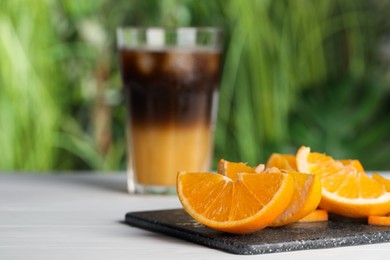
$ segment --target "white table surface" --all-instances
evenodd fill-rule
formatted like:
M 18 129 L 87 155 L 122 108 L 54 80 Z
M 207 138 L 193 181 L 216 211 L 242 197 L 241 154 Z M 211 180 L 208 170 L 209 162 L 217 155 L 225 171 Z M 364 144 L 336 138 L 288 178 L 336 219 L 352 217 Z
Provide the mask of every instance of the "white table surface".
M 38 175 L 30 174 L 0 174 L 0 260 L 11 259 L 15 260 L 22 259 L 149 259 L 229 259 L 237 258 L 248 259 L 313 259 L 320 260 L 355 259 L 390 259 L 390 243 L 327 249 L 321 249 L 269 254 L 250 256 L 240 256 L 227 253 L 167 236 L 128 226 L 120 223 L 126 212 L 135 211 L 177 208 L 181 206 L 176 196 L 139 196 L 129 195 L 126 191 L 126 185 L 125 174 L 112 174 L 108 175 L 98 174 L 77 173 L 77 174 Z

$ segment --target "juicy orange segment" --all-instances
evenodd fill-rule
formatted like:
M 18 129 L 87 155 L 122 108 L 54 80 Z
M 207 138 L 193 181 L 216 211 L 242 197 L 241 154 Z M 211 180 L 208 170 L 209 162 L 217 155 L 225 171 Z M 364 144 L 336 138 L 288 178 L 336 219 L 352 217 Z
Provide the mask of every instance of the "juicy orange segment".
M 358 160 L 340 160 L 341 163 L 345 166 L 351 166 L 357 170 L 359 172 L 364 172 L 364 169 L 360 161 Z
M 220 174 L 188 172 L 179 172 L 177 178 L 177 192 L 180 201 L 187 213 L 202 224 L 211 228 L 225 232 L 240 234 L 250 233 L 266 227 L 274 221 L 285 209 L 291 198 L 294 187 L 294 180 L 292 175 L 285 174 L 280 171 L 276 173 L 241 173 L 237 174 L 237 178 L 233 180 Z
M 299 222 L 319 222 L 328 221 L 328 212 L 325 210 L 317 209 L 307 215 L 298 221 Z
M 297 167 L 298 171 L 300 172 L 316 174 L 320 174 L 324 172 L 330 173 L 339 171 L 337 167 L 342 166 L 341 161 L 335 164 L 333 158 L 320 153 L 314 152 L 310 152 L 310 148 L 302 146 L 298 151 L 296 155 Z
M 280 226 L 292 223 L 297 221 L 316 209 L 321 199 L 321 184 L 319 176 L 292 171 L 288 171 L 288 174 L 292 175 L 294 179 L 295 183 L 293 194 L 289 204 L 285 210 L 270 226 Z
M 388 216 L 369 216 L 368 219 L 368 224 L 371 225 L 386 226 L 390 226 L 390 217 Z
M 379 182 L 383 185 L 384 185 L 385 188 L 387 192 L 390 192 L 390 180 L 376 173 L 375 172 L 372 176 L 373 179 Z
M 309 147 L 301 147 L 298 151 L 296 156 L 297 160 L 297 166 L 299 171 L 312 173 L 320 175 L 322 186 L 322 197 L 319 207 L 334 213 L 348 217 L 358 218 L 367 217 L 370 215 L 384 215 L 390 212 L 390 194 L 380 182 L 367 176 L 364 172 L 359 171 L 351 164 L 345 165 L 341 162 L 335 160 L 331 157 L 318 153 L 311 153 Z
M 222 159 L 218 162 L 217 171 L 218 173 L 228 177 L 228 178 L 235 179 L 237 178 L 237 174 L 240 173 L 244 172 L 249 173 L 254 173 L 256 169 L 249 166 L 245 163 L 239 162 L 232 162 Z
M 263 172 L 265 168 L 265 164 L 260 164 L 256 167 L 251 167 L 246 164 L 248 163 L 238 162 L 233 162 L 222 159 L 218 162 L 217 171 L 218 173 L 228 177 L 232 179 L 236 179 L 238 173 L 259 173 Z
M 287 170 L 292 170 L 296 171 L 297 170 L 296 161 L 295 155 L 285 154 L 273 153 L 269 158 L 266 163 L 266 168 L 276 167 L 277 168 Z

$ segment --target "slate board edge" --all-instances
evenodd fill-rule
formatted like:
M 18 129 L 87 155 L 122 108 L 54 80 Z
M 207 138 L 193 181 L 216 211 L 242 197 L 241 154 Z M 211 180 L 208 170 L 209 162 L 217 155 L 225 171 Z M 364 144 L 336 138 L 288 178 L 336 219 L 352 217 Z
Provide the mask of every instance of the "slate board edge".
M 320 238 L 319 239 L 286 241 L 282 243 L 277 243 L 254 245 L 239 245 L 227 242 L 224 243 L 195 232 L 182 228 L 158 222 L 138 216 L 137 213 L 149 213 L 147 212 L 128 212 L 125 217 L 125 223 L 129 225 L 147 230 L 164 234 L 191 242 L 206 246 L 212 248 L 230 253 L 244 255 L 250 255 L 274 253 L 316 249 L 334 248 L 339 247 L 362 245 L 371 244 L 390 242 L 390 231 L 385 231 L 379 234 L 375 233 L 365 234 L 365 236 L 357 235 L 333 238 L 325 240 Z M 386 241 L 378 235 L 385 235 Z M 149 211 L 153 213 L 158 211 Z
M 312 239 L 304 241 L 302 240 L 287 241 L 283 243 L 264 244 L 258 245 L 249 245 L 251 254 L 257 254 L 276 253 L 298 251 L 316 249 L 320 249 L 333 248 L 354 246 L 363 245 L 382 243 L 390 242 L 390 232 L 386 231 L 387 232 L 383 232 L 386 236 L 386 241 L 380 238 L 377 233 L 366 234 L 365 236 L 357 235 L 352 236 L 338 237 L 330 239 Z
M 252 251 L 249 247 L 233 245 L 232 243 L 222 243 L 217 240 L 211 239 L 207 237 L 192 231 L 175 227 L 174 228 L 170 225 L 159 223 L 136 216 L 138 215 L 133 215 L 133 213 L 139 213 L 137 212 L 130 212 L 126 214 L 125 223 L 129 225 L 151 231 L 160 233 L 188 241 L 194 243 L 202 245 L 215 249 L 224 251 L 229 253 L 238 254 L 242 254 L 253 255 Z M 244 249 L 244 251 L 238 250 L 237 247 Z M 247 251 L 249 253 L 242 253 Z

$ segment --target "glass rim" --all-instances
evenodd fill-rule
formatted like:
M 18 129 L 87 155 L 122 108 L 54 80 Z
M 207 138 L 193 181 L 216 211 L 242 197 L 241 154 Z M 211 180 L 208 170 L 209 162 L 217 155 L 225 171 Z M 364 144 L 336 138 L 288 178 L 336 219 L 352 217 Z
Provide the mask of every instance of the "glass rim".
M 177 27 L 149 26 L 125 26 L 123 27 L 118 27 L 116 32 L 117 36 L 117 45 L 119 49 L 160 49 L 189 47 L 194 48 L 206 48 L 210 50 L 216 50 L 221 51 L 222 43 L 224 35 L 223 30 L 218 27 Z
M 172 26 L 120 26 L 116 28 L 116 30 L 117 34 L 121 33 L 130 32 L 128 31 L 146 32 L 152 30 L 161 30 L 165 33 L 179 33 L 181 29 L 182 30 L 192 30 L 196 32 L 207 33 L 212 33 L 218 35 L 223 36 L 223 31 L 221 27 L 205 26 L 176 26 L 178 27 Z
M 117 32 L 133 30 L 136 31 L 145 31 L 159 29 L 157 30 L 162 30 L 166 32 L 176 32 L 176 31 L 185 29 L 186 30 L 194 30 L 197 32 L 206 32 L 222 34 L 224 30 L 220 27 L 208 26 L 198 26 L 200 27 L 192 26 L 176 26 L 178 27 L 172 26 L 129 26 L 125 25 L 127 26 L 120 26 L 116 28 Z

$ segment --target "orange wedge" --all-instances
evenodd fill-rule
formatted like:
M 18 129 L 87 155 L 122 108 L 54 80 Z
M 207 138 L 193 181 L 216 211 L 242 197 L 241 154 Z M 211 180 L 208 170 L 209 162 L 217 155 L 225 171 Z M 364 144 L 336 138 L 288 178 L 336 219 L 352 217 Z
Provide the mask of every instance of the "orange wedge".
M 285 210 L 270 226 L 280 226 L 292 223 L 297 221 L 314 211 L 317 207 L 321 199 L 321 184 L 319 176 L 304 173 L 300 173 L 295 171 L 288 171 L 288 174 L 292 175 L 295 181 L 295 185 L 291 200 L 289 204 Z
M 328 221 L 328 212 L 325 210 L 317 209 L 310 213 L 306 216 L 299 220 L 298 222 L 319 222 Z
M 266 168 L 276 167 L 277 168 L 287 170 L 297 170 L 296 164 L 296 160 L 295 155 L 285 154 L 273 153 L 269 158 L 266 163 Z
M 218 162 L 217 171 L 218 173 L 228 177 L 232 179 L 236 179 L 238 173 L 259 173 L 264 171 L 265 167 L 263 164 L 260 164 L 255 168 L 249 166 L 245 163 L 241 162 L 233 162 L 222 159 Z
M 179 172 L 177 178 L 177 193 L 180 201 L 185 211 L 200 223 L 211 228 L 225 232 L 240 234 L 251 233 L 266 227 L 272 223 L 285 209 L 289 203 L 294 189 L 294 180 L 292 175 L 286 174 L 279 172 L 251 173 L 241 173 L 237 174 L 237 178 L 233 180 L 221 174 L 188 172 Z
M 373 225 L 386 226 L 390 226 L 390 217 L 388 214 L 385 216 L 369 216 L 368 219 L 368 224 Z M 376 173 L 375 172 L 372 176 L 372 178 L 378 181 L 383 184 L 387 192 L 390 192 L 390 180 Z
M 386 226 L 390 226 L 390 217 L 388 216 L 369 216 L 368 219 L 368 223 L 369 225 Z
M 300 147 L 296 155 L 297 167 L 298 171 L 306 173 L 319 174 L 321 174 L 325 172 L 329 172 L 330 170 L 334 170 L 337 172 L 338 168 L 334 169 L 327 166 L 330 164 L 334 165 L 334 159 L 331 157 L 320 153 L 314 152 L 310 152 L 310 148 L 302 146 L 303 147 Z M 338 162 L 339 165 L 342 166 L 342 162 Z
M 319 207 L 333 213 L 348 217 L 357 218 L 367 217 L 371 215 L 384 215 L 390 212 L 390 194 L 381 183 L 376 180 L 371 178 L 364 173 L 359 171 L 352 165 L 344 165 L 343 163 L 323 154 L 310 152 L 310 148 L 302 146 L 298 151 L 296 156 L 297 160 L 297 167 L 300 172 L 305 172 L 319 175 L 322 183 L 322 198 Z

